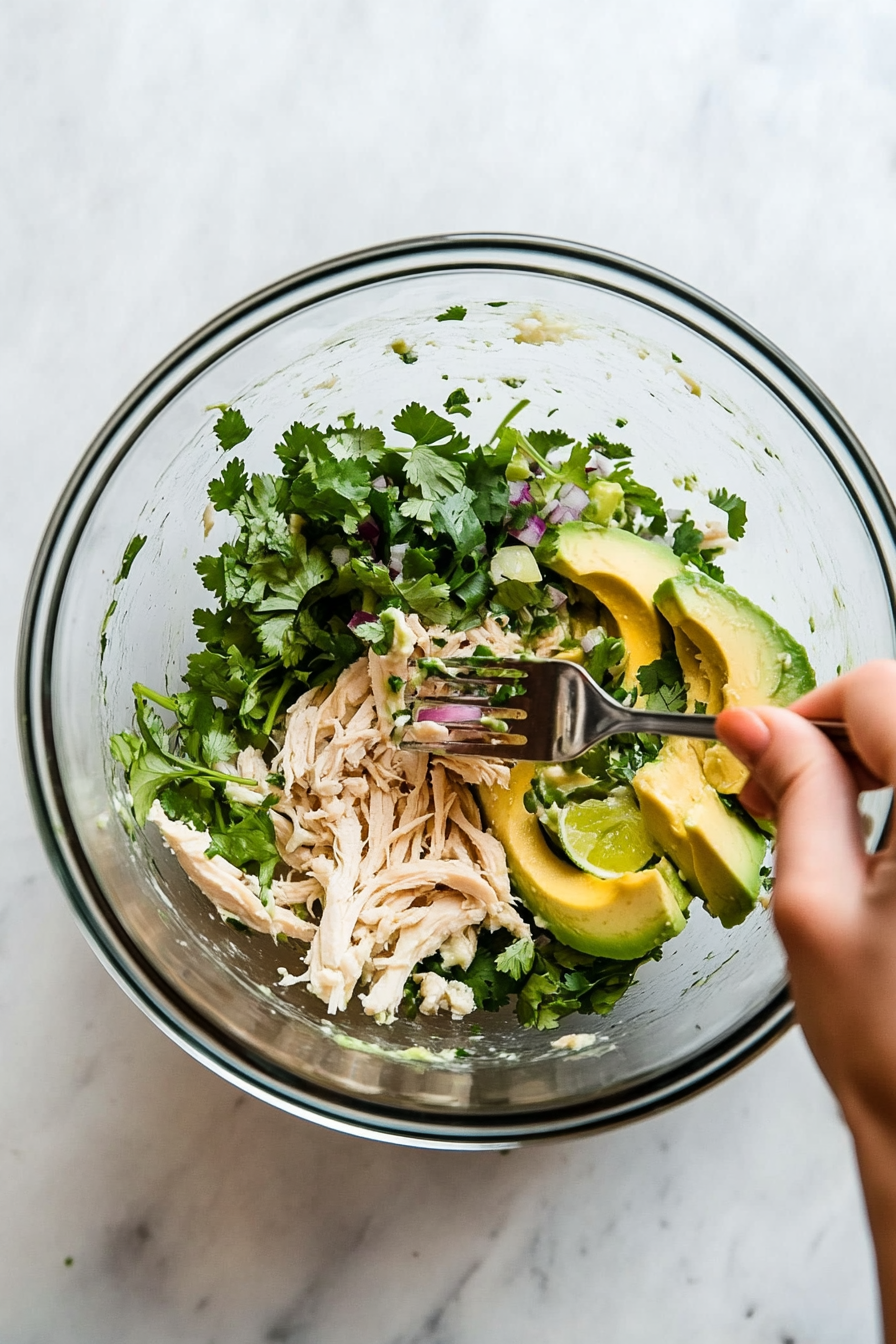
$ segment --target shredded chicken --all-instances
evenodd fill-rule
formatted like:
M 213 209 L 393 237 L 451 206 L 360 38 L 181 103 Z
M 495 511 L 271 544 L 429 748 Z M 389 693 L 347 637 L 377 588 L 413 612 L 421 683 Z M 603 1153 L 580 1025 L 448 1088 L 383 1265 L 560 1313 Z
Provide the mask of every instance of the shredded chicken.
M 332 1014 L 344 1010 L 357 988 L 364 1011 L 383 1023 L 394 1019 L 408 979 L 422 960 L 439 953 L 443 968 L 468 967 L 476 951 L 479 930 L 507 929 L 517 939 L 531 936 L 512 896 L 503 846 L 483 829 L 473 786 L 507 787 L 510 770 L 498 761 L 471 757 L 436 757 L 398 750 L 393 742 L 395 701 L 389 678 L 409 679 L 408 659 L 429 656 L 452 657 L 486 642 L 499 657 L 520 652 L 519 638 L 490 616 L 481 628 L 459 633 L 424 628 L 417 617 L 396 613 L 393 647 L 384 657 L 371 652 L 344 671 L 333 685 L 308 690 L 287 712 L 283 746 L 270 764 L 251 747 L 224 768 L 259 782 L 259 793 L 244 785 L 227 785 L 236 802 L 254 801 L 272 791 L 279 794 L 271 812 L 282 868 L 272 887 L 272 902 L 263 906 L 257 880 L 220 858 L 206 858 L 210 836 L 168 818 L 157 802 L 150 815 L 189 876 L 225 916 L 234 916 L 253 929 L 309 942 L 302 979 Z M 474 1010 L 472 990 L 434 973 L 418 974 L 424 1014 L 447 1010 L 456 1019 Z M 282 791 L 267 782 L 273 772 L 284 776 Z

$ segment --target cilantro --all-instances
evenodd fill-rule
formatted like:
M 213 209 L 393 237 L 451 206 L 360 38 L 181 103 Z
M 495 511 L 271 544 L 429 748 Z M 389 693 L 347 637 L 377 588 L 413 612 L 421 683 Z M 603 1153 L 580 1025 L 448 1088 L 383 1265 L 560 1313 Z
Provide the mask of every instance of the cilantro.
M 220 477 L 209 484 L 208 489 L 209 498 L 215 508 L 221 511 L 232 512 L 248 490 L 248 479 L 244 462 L 237 458 L 232 458 L 227 463 Z
M 472 506 L 475 500 L 475 493 L 463 485 L 460 490 L 433 505 L 431 520 L 436 527 L 450 537 L 460 555 L 466 554 L 485 543 L 485 532 Z
M 619 667 L 625 657 L 625 646 L 622 640 L 618 638 L 606 637 L 594 645 L 586 656 L 585 661 L 585 668 L 598 685 L 602 685 L 607 675 L 611 670 Z
M 409 404 L 393 418 L 392 424 L 396 431 L 410 436 L 417 445 L 432 445 L 454 437 L 455 430 L 453 425 L 435 412 L 429 411 L 419 403 L 415 402 Z
M 496 957 L 495 965 L 498 970 L 512 976 L 514 980 L 518 980 L 531 970 L 535 959 L 535 945 L 530 939 L 519 939 L 506 948 Z
M 588 440 L 589 446 L 597 448 L 603 456 L 611 460 L 625 460 L 631 458 L 632 450 L 626 445 L 620 442 L 612 443 L 601 433 L 593 433 Z M 617 426 L 623 427 L 627 424 L 627 420 L 616 420 Z
M 678 556 L 688 558 L 693 554 L 698 553 L 703 540 L 703 533 L 694 525 L 687 512 L 673 534 L 673 551 Z
M 724 579 L 722 569 L 713 563 L 713 558 L 721 553 L 718 549 L 703 549 L 704 534 L 693 524 L 688 511 L 685 511 L 680 522 L 673 535 L 673 551 L 685 561 L 720 582 Z
M 135 535 L 128 544 L 124 552 L 119 571 L 112 584 L 117 585 L 128 577 L 135 558 L 146 543 L 147 536 Z
M 623 428 L 627 425 L 628 421 L 626 418 L 616 417 L 615 423 L 618 428 Z
M 724 488 L 710 493 L 709 498 L 711 503 L 725 512 L 728 517 L 728 532 L 732 540 L 739 540 L 744 536 L 747 518 L 746 502 L 739 496 L 729 494 Z
M 674 650 L 669 649 L 657 660 L 640 668 L 637 675 L 641 693 L 646 699 L 646 705 L 648 709 L 666 712 L 682 712 L 686 709 L 687 698 L 682 671 Z
M 435 320 L 439 322 L 450 321 L 461 321 L 467 316 L 467 308 L 461 305 L 455 305 L 449 307 L 445 312 L 437 316 Z
M 268 809 L 234 804 L 230 808 L 232 819 L 228 826 L 210 828 L 211 843 L 205 852 L 208 858 L 219 856 L 243 870 L 252 871 L 259 878 L 260 898 L 264 906 L 271 903 L 271 883 L 274 871 L 280 860 L 274 837 L 273 824 Z
M 419 444 L 408 455 L 406 466 L 406 474 L 408 482 L 420 490 L 422 498 L 433 501 L 446 491 L 454 493 L 462 489 L 464 485 L 464 470 L 458 463 L 446 459 L 430 448 Z
M 622 486 L 624 494 L 624 504 L 628 522 L 631 527 L 638 512 L 645 518 L 650 519 L 648 530 L 655 535 L 664 536 L 668 527 L 667 519 L 662 499 L 653 489 L 635 480 L 630 466 L 623 464 L 614 469 L 607 479 Z
M 671 357 L 673 361 L 677 363 L 681 363 L 682 359 L 674 352 L 671 352 Z
M 463 387 L 459 387 L 449 394 L 444 404 L 444 408 L 449 415 L 460 415 L 468 418 L 471 414 L 468 408 L 469 404 L 469 398 Z
M 494 308 L 498 308 L 506 305 L 508 301 L 490 301 L 492 302 L 487 302 L 487 306 Z
M 239 409 L 229 407 L 221 410 L 219 418 L 213 428 L 220 448 L 225 452 L 230 451 L 250 435 L 251 429 L 246 423 L 242 413 Z

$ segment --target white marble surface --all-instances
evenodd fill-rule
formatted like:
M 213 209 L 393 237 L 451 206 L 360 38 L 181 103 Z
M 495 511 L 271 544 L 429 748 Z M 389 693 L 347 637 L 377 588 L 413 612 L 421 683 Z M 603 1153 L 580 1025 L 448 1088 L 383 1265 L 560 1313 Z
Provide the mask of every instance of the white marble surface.
M 646 259 L 706 289 L 773 337 L 831 393 L 893 483 L 892 367 L 896 319 L 896 12 L 888 0 L 690 0 L 684 5 L 616 0 L 431 0 L 427 5 L 297 0 L 129 0 L 6 0 L 0 9 L 0 338 L 2 618 L 6 628 L 0 951 L 0 1343 L 5 1344 L 247 1344 L 251 1341 L 471 1344 L 588 1338 L 632 1344 L 840 1344 L 877 1338 L 870 1256 L 847 1132 L 797 1033 L 732 1080 L 674 1112 L 614 1134 L 502 1156 L 406 1152 L 326 1134 L 242 1097 L 171 1045 L 115 987 L 80 938 L 40 849 L 20 785 L 10 705 L 15 624 L 32 553 L 55 497 L 99 422 L 146 369 L 202 320 L 258 285 L 330 254 L 399 235 L 466 228 L 547 232 L 601 244 Z

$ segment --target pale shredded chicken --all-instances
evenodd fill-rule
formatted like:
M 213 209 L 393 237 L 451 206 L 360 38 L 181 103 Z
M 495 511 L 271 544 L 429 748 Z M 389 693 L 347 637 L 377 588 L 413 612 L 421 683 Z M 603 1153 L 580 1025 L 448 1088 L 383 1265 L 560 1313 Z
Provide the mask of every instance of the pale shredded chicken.
M 397 749 L 393 742 L 395 700 L 389 678 L 409 679 L 408 658 L 455 656 L 486 642 L 499 657 L 520 652 L 519 638 L 490 616 L 481 628 L 461 633 L 424 628 L 417 617 L 394 613 L 396 632 L 390 653 L 360 659 L 342 673 L 334 684 L 308 691 L 288 710 L 282 747 L 270 765 L 251 747 L 226 768 L 260 786 L 226 785 L 236 802 L 256 802 L 272 791 L 279 795 L 271 813 L 285 876 L 275 879 L 268 905 L 262 904 L 258 881 L 222 859 L 205 857 L 211 837 L 181 822 L 169 820 L 157 802 L 149 814 L 188 874 L 224 916 L 234 917 L 253 929 L 309 942 L 303 979 L 332 1014 L 344 1010 L 357 989 L 364 1011 L 383 1023 L 394 1019 L 407 980 L 421 961 L 440 952 L 443 968 L 470 966 L 480 929 L 506 929 L 517 939 L 531 936 L 512 896 L 503 846 L 484 829 L 472 786 L 507 787 L 510 770 L 498 761 L 472 757 L 437 757 Z M 429 972 L 420 977 L 422 1013 L 449 1011 L 456 1019 L 474 1010 L 470 988 Z M 283 774 L 282 791 L 268 783 L 270 773 Z

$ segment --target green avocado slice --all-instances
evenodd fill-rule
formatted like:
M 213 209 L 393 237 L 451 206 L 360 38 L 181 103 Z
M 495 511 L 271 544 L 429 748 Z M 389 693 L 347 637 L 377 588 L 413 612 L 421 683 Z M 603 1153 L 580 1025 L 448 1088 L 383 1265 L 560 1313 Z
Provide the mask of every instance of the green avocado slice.
M 656 760 L 643 766 L 634 776 L 633 785 L 647 830 L 704 900 L 707 910 L 727 928 L 741 923 L 754 907 L 761 887 L 761 869 L 766 853 L 766 838 L 747 821 L 726 807 L 715 789 L 707 782 L 700 756 L 700 746 L 685 738 L 668 738 Z
M 654 603 L 654 593 L 662 583 L 683 573 L 682 561 L 667 546 L 638 537 L 627 531 L 585 522 L 563 523 L 536 551 L 536 559 L 590 591 L 609 611 L 617 625 L 627 653 L 624 680 L 626 687 L 634 686 L 639 668 L 662 657 L 664 635 L 669 639 Z
M 542 920 L 551 932 L 569 946 L 590 954 L 620 960 L 637 959 L 683 930 L 690 894 L 666 858 L 651 868 L 612 879 L 601 879 L 574 867 L 551 850 L 536 817 L 526 811 L 523 801 L 535 768 L 531 763 L 522 763 L 513 769 L 508 789 L 480 790 L 480 800 L 490 829 L 503 846 L 514 886 L 529 910 Z
M 766 612 L 732 588 L 701 574 L 687 571 L 663 581 L 654 593 L 654 601 L 674 631 L 676 650 L 687 682 L 690 707 L 699 699 L 711 714 L 728 706 L 770 704 L 786 706 L 815 686 L 815 676 L 804 648 Z M 749 773 L 723 745 L 715 744 L 704 751 L 703 766 L 706 778 L 720 793 L 737 794 Z
M 815 677 L 805 649 L 767 613 L 732 588 L 701 574 L 687 571 L 661 581 L 654 593 L 654 603 L 674 630 L 678 654 L 685 674 L 705 678 L 708 712 L 713 713 L 730 706 L 772 705 L 787 706 L 815 686 Z

